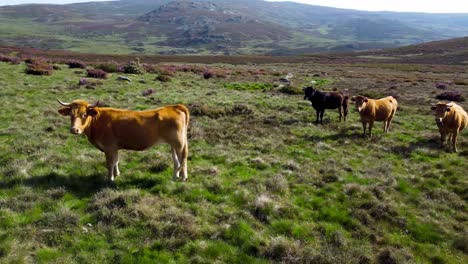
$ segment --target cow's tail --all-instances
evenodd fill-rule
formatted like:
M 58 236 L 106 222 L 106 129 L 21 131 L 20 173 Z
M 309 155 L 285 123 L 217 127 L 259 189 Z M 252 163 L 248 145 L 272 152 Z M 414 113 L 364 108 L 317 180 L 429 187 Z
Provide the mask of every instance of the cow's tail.
M 188 129 L 190 118 L 190 113 L 188 109 L 188 108 L 183 105 L 178 105 L 179 110 L 183 112 L 185 120 L 184 125 L 183 131 L 183 135 L 184 143 L 182 147 L 182 160 L 180 160 L 179 172 L 182 171 L 184 182 L 187 178 L 187 168 L 188 148 Z

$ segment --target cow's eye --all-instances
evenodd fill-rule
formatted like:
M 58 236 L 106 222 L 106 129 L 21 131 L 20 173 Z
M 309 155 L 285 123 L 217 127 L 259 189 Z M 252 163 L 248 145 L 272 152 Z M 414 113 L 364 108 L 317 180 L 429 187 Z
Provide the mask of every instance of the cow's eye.
M 86 118 L 87 116 L 88 115 L 84 114 L 83 113 L 82 118 Z

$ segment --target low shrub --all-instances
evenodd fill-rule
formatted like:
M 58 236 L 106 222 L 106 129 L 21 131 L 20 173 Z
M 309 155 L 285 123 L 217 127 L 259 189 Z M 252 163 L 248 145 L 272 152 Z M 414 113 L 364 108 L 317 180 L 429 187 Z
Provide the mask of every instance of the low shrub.
M 52 66 L 48 64 L 44 61 L 39 59 L 35 59 L 29 64 L 27 66 L 26 71 L 25 69 L 26 74 L 39 75 L 52 75 L 53 71 L 53 66 Z
M 87 77 L 91 78 L 106 79 L 108 74 L 104 71 L 99 69 L 88 69 L 87 72 Z
M 468 80 L 455 80 L 454 83 L 456 85 L 468 85 Z
M 145 89 L 142 93 L 143 96 L 147 96 L 151 95 L 156 91 L 152 88 L 147 88 L 149 89 Z
M 204 104 L 193 103 L 188 105 L 191 115 L 196 116 L 207 116 L 211 118 L 218 118 L 226 115 L 227 114 L 225 109 L 223 108 L 211 106 Z
M 19 59 L 20 58 L 8 56 L 0 54 L 0 61 L 4 62 L 8 62 L 12 64 L 19 64 L 21 63 Z
M 142 71 L 141 66 L 138 59 L 134 61 L 127 64 L 123 66 L 123 72 L 129 74 L 141 74 L 143 73 L 143 69 Z
M 88 85 L 90 82 L 85 78 L 80 78 L 79 83 L 78 81 L 78 85 L 82 86 L 83 85 Z
M 73 60 L 71 61 L 66 62 L 66 63 L 69 67 L 69 68 L 73 69 L 77 68 L 86 69 L 86 65 L 87 66 L 84 62 Z
M 156 81 L 165 82 L 171 82 L 172 80 L 172 78 L 170 76 L 162 74 L 158 75 L 155 79 Z
M 436 96 L 437 99 L 442 100 L 452 101 L 457 102 L 461 102 L 465 100 L 463 96 L 462 96 L 460 92 L 454 91 L 447 91 L 449 92 L 444 92 Z
M 441 89 L 444 90 L 448 88 L 449 88 L 449 84 L 441 82 L 437 82 L 435 85 L 437 89 Z
M 204 80 L 205 79 L 209 79 L 213 77 L 214 76 L 213 72 L 209 71 L 211 70 L 206 69 L 203 73 Z
M 303 94 L 303 92 L 301 88 L 289 85 L 285 85 L 279 88 L 281 89 L 277 90 L 282 93 L 292 95 L 296 95 Z
M 114 73 L 119 71 L 119 65 L 116 63 L 112 62 L 108 62 L 106 63 L 102 63 L 97 65 L 95 68 L 98 69 L 102 70 L 108 73 Z
M 230 111 L 230 114 L 233 115 L 250 115 L 254 113 L 254 110 L 253 110 L 247 106 L 242 104 L 235 104 Z

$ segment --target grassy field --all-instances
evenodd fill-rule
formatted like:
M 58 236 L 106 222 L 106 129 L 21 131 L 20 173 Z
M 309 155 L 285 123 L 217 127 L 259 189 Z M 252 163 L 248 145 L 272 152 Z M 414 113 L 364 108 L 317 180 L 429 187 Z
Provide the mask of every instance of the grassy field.
M 78 86 L 79 79 L 85 76 L 84 70 L 68 69 L 64 64 L 50 76 L 33 76 L 24 74 L 25 65 L 0 64 L 0 217 L 0 263 L 378 263 L 468 263 L 467 188 L 468 131 L 464 131 L 459 141 L 459 153 L 452 153 L 438 146 L 438 133 L 429 107 L 437 93 L 434 82 L 468 80 L 467 68 L 459 66 L 394 65 L 366 64 L 321 65 L 316 63 L 268 64 L 259 66 L 209 65 L 228 74 L 205 80 L 201 74 L 178 72 L 167 82 L 155 81 L 156 74 L 129 75 L 131 83 L 116 81 L 117 74 L 88 86 Z M 113 107 L 136 109 L 146 109 L 177 103 L 188 104 L 192 114 L 189 136 L 189 177 L 187 182 L 172 182 L 172 163 L 168 146 L 160 145 L 144 152 L 121 152 L 121 175 L 113 184 L 107 181 L 103 154 L 89 144 L 84 136 L 69 134 L 69 120 L 59 115 L 56 97 L 66 102 L 78 98 L 94 101 L 98 99 Z M 324 89 L 348 89 L 351 95 L 362 94 L 372 97 L 388 95 L 398 96 L 400 106 L 389 134 L 383 134 L 381 124 L 376 124 L 373 138 L 363 138 L 357 112 L 351 109 L 347 123 L 339 123 L 337 111 L 326 111 L 323 125 L 315 125 L 315 112 L 301 94 L 287 95 L 275 82 L 288 71 L 295 75 L 293 84 L 297 89 L 315 79 L 324 84 Z M 450 88 L 467 96 L 467 86 L 453 84 Z M 143 96 L 142 91 L 153 88 L 155 94 Z

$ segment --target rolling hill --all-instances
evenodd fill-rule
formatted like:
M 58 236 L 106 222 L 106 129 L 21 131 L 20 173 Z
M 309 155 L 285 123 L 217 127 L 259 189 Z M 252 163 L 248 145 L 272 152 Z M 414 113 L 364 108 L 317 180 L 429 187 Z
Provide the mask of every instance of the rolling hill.
M 468 35 L 468 14 L 430 14 L 416 13 L 370 12 L 316 6 L 287 2 L 268 2 L 260 0 L 213 0 L 209 1 L 163 0 L 138 1 L 122 0 L 120 1 L 97 2 L 63 5 L 25 5 L 0 7 L 0 45 L 76 51 L 96 53 L 129 54 L 136 53 L 159 54 L 255 54 L 288 55 L 327 51 L 352 51 L 385 48 L 465 36 Z

